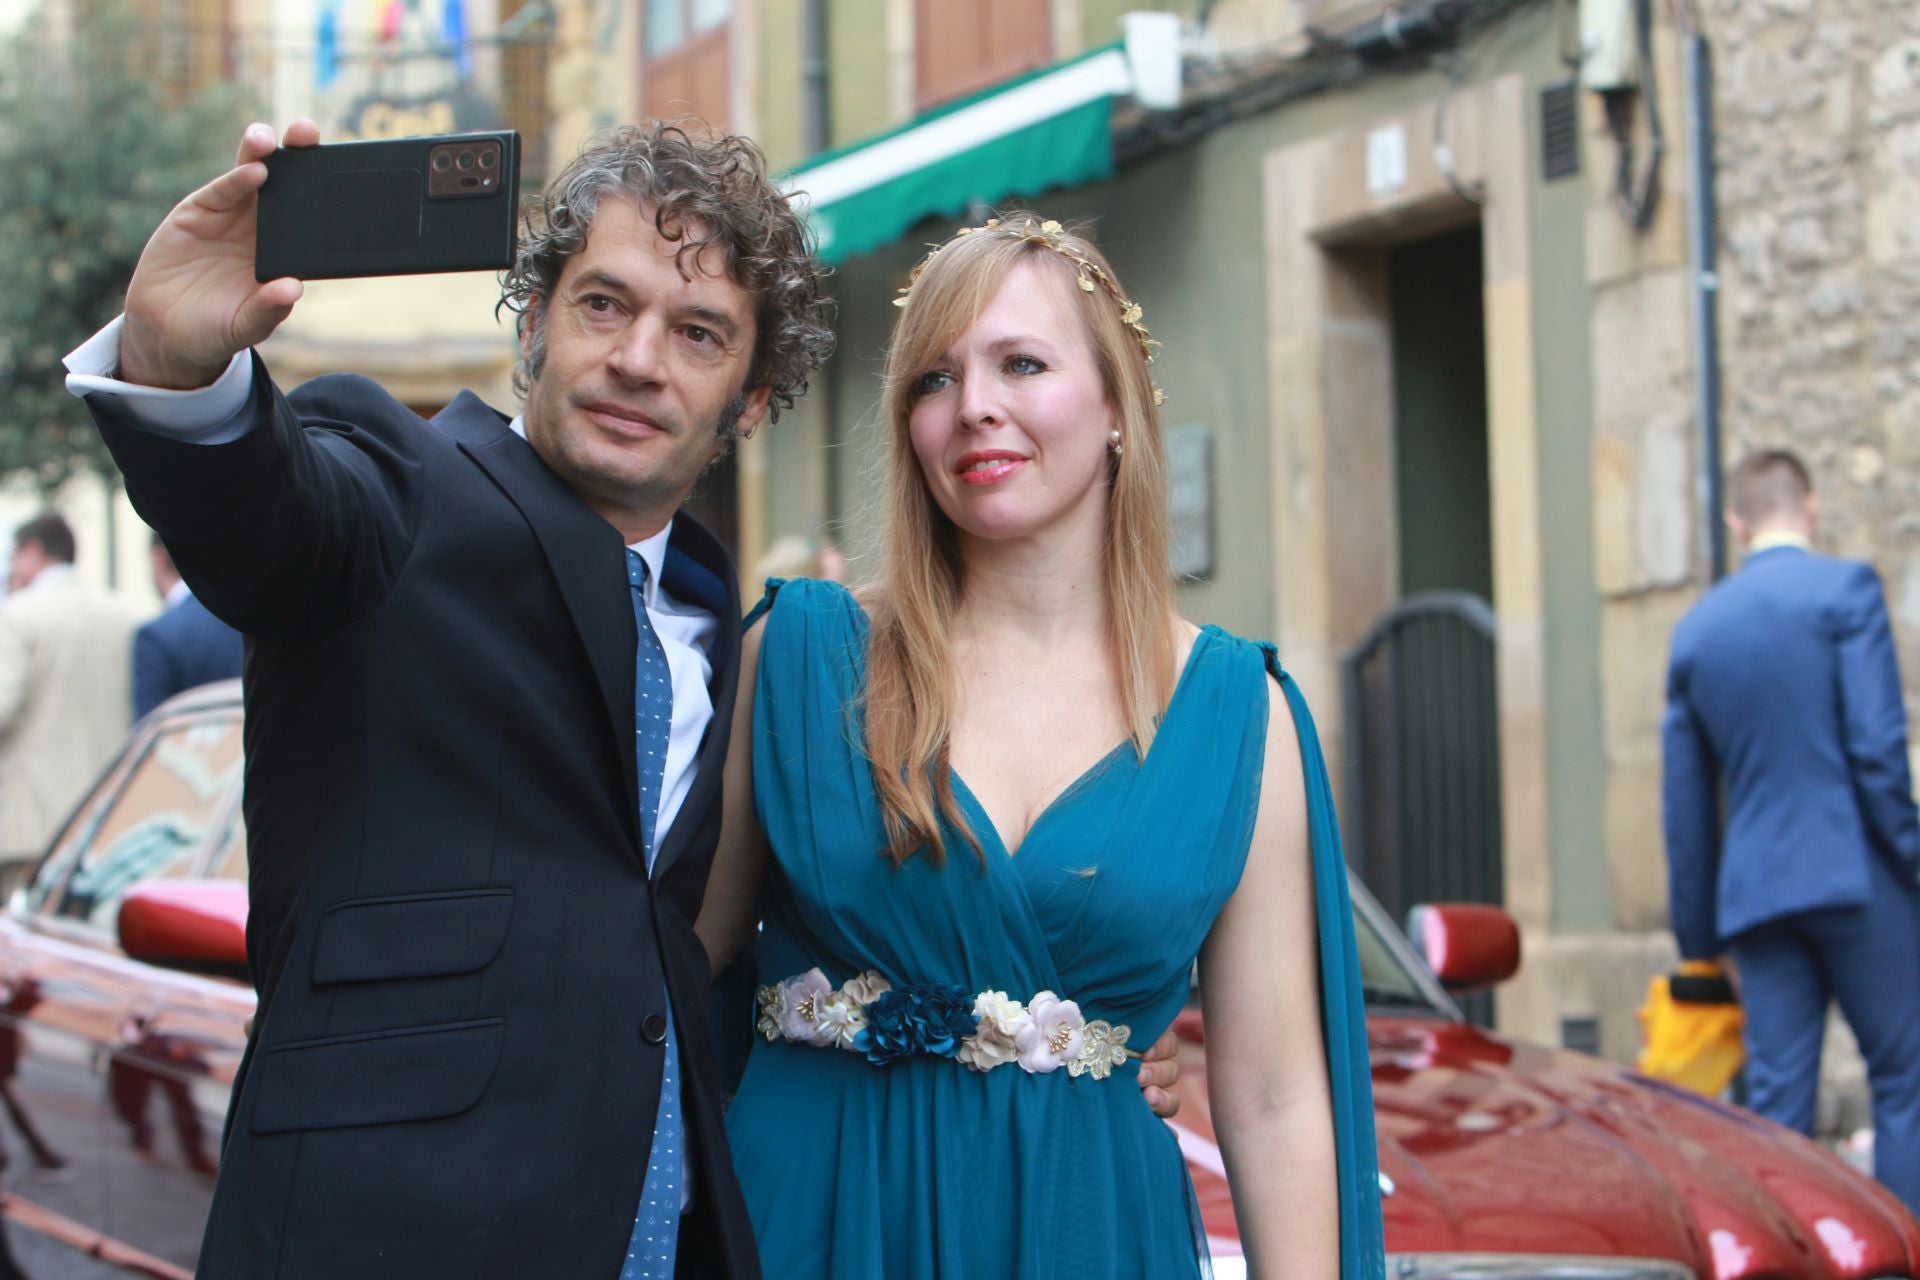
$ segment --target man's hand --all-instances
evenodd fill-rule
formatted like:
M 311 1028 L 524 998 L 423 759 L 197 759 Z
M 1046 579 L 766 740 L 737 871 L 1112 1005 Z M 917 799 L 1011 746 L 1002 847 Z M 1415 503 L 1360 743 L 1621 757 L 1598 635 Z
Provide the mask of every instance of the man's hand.
M 1180 1105 L 1178 1098 L 1170 1091 L 1179 1078 L 1180 1069 L 1176 1060 L 1177 1038 L 1170 1028 L 1155 1043 L 1144 1056 L 1140 1064 L 1138 1075 L 1139 1083 L 1149 1107 L 1155 1115 L 1163 1119 L 1169 1119 L 1177 1113 Z
M 261 284 L 254 277 L 257 194 L 268 176 L 263 160 L 277 149 L 271 127 L 256 122 L 243 132 L 234 168 L 187 197 L 171 211 L 144 248 L 128 289 L 117 376 L 128 382 L 161 388 L 192 389 L 209 385 L 224 371 L 234 354 L 262 342 L 288 316 L 304 290 L 298 279 L 284 278 Z M 286 146 L 312 146 L 319 142 L 318 126 L 303 118 L 287 128 Z

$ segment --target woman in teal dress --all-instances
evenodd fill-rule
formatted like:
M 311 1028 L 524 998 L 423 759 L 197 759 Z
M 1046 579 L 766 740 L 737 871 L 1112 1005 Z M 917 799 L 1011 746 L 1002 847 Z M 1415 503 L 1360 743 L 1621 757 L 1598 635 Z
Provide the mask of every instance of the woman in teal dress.
M 1192 1277 L 1206 1253 L 1178 1143 L 1135 1088 L 1138 1049 L 1162 1034 L 1186 1001 L 1196 956 L 1207 1020 L 1210 1101 L 1252 1275 L 1375 1277 L 1383 1273 L 1370 1093 L 1350 916 L 1323 764 L 1303 702 L 1268 648 L 1188 624 L 1173 611 L 1162 444 L 1147 329 L 1096 249 L 1057 224 L 1022 214 L 958 236 L 927 258 L 904 295 L 884 381 L 892 450 L 889 543 L 882 581 L 859 595 L 822 581 L 772 584 L 746 643 L 721 849 L 699 928 L 719 971 L 760 922 L 756 1039 L 728 1117 L 729 1138 L 769 1277 L 898 1280 L 950 1277 Z

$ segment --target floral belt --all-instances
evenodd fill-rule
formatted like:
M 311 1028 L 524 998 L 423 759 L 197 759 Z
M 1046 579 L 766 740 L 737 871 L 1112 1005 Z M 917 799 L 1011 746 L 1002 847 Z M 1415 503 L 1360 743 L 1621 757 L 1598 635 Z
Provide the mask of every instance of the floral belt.
M 836 990 L 816 967 L 799 976 L 757 989 L 758 1031 L 766 1038 L 863 1053 L 870 1062 L 879 1066 L 916 1053 L 953 1058 L 981 1073 L 1014 1062 L 1031 1074 L 1049 1073 L 1064 1067 L 1071 1078 L 1087 1074 L 1100 1081 L 1138 1052 L 1126 1048 L 1131 1028 L 1083 1018 L 1077 1004 L 1050 991 L 1039 992 L 1023 1005 L 999 990 L 970 994 L 958 985 L 926 983 L 895 988 L 880 973 L 869 969 Z

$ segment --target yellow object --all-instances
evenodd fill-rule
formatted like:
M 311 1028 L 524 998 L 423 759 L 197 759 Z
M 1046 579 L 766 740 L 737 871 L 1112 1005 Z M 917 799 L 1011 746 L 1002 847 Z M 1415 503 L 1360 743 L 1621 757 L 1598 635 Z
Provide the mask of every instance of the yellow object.
M 1645 1042 L 1636 1068 L 1643 1074 L 1677 1084 L 1708 1096 L 1717 1096 L 1728 1086 L 1745 1060 L 1742 1042 L 1743 1012 L 1737 1003 L 1687 1003 L 1673 1000 L 1668 975 L 1651 978 L 1645 1004 L 1637 1011 Z M 1690 961 L 1680 971 L 1691 976 L 1711 976 L 1718 973 L 1718 967 Z

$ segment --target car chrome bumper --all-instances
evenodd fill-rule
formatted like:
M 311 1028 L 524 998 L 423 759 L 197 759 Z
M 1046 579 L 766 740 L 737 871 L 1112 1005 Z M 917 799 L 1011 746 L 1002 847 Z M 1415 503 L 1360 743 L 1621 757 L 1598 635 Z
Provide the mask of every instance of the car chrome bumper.
M 1470 1253 L 1388 1254 L 1386 1272 L 1389 1280 L 1697 1280 L 1694 1270 L 1684 1265 L 1667 1260 L 1565 1255 Z M 1212 1261 L 1213 1280 L 1245 1280 L 1247 1273 L 1243 1257 L 1223 1257 Z
M 1667 1260 L 1590 1256 L 1519 1254 L 1409 1254 L 1388 1256 L 1387 1275 L 1395 1280 L 1698 1280 L 1692 1268 Z

